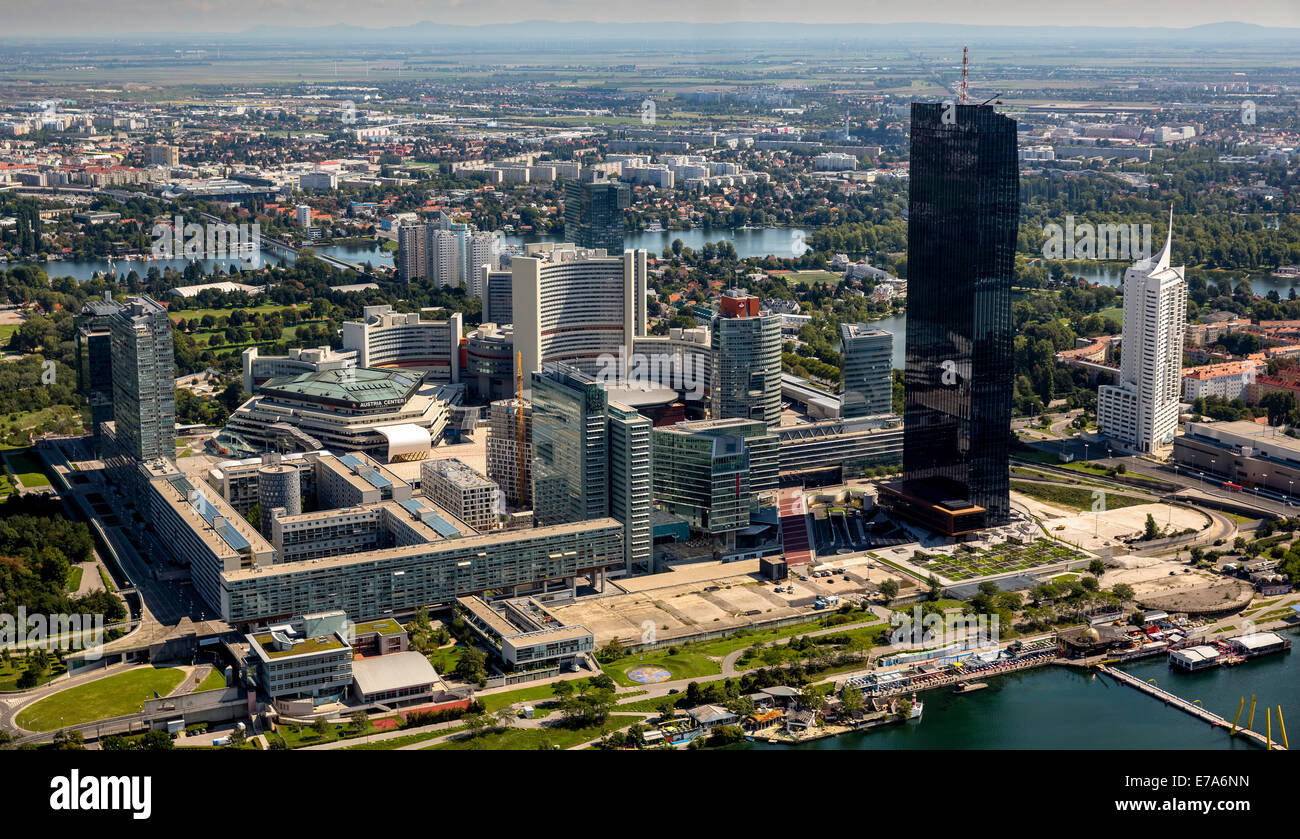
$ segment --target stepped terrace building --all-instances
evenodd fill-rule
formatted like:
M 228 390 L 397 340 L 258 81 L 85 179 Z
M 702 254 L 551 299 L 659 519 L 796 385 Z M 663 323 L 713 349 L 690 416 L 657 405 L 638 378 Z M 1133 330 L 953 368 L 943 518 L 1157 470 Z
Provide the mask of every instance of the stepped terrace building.
M 242 458 L 265 452 L 303 452 L 323 449 L 363 452 L 381 461 L 424 458 L 433 442 L 441 438 L 447 422 L 449 404 L 458 399 L 457 391 L 426 381 L 420 372 L 362 367 L 321 371 L 267 380 L 256 394 L 233 413 L 214 442 L 226 452 Z

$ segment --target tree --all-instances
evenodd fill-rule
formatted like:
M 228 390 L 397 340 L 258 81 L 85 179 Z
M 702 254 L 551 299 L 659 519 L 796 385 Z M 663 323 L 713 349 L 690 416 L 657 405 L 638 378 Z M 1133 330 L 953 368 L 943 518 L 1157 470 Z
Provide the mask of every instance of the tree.
M 1121 602 L 1132 601 L 1135 595 L 1134 589 L 1131 585 L 1124 583 L 1119 583 L 1112 588 L 1112 592 Z
M 312 729 L 318 736 L 323 737 L 331 732 L 332 727 L 324 716 L 316 717 L 311 726 Z
M 1153 540 L 1159 538 L 1160 534 L 1160 530 L 1152 515 L 1149 512 L 1146 516 L 1144 535 L 1144 539 L 1149 540 Z
M 364 730 L 369 722 L 368 715 L 363 711 L 355 711 L 350 717 L 349 727 L 358 732 Z
M 928 586 L 928 590 L 927 595 L 931 601 L 936 601 L 942 598 L 943 587 L 937 575 L 931 574 L 928 578 L 927 582 Z
M 474 646 L 466 646 L 455 666 L 454 673 L 457 678 L 463 681 L 476 683 L 484 681 L 486 677 L 486 655 Z
M 172 750 L 176 747 L 172 738 L 166 731 L 158 730 L 151 730 L 141 737 L 139 744 L 139 749 L 147 751 L 163 751 Z
M 603 672 L 590 678 L 588 682 L 592 688 L 612 691 L 616 689 L 616 685 L 612 677 Z
M 552 691 L 555 696 L 563 699 L 573 695 L 575 691 L 575 687 L 570 680 L 561 680 L 552 684 Z
M 624 652 L 624 648 L 619 639 L 615 637 L 599 650 L 595 654 L 596 659 L 602 663 L 609 663 L 623 656 Z
M 912 703 L 906 699 L 900 699 L 896 706 L 895 715 L 897 719 L 905 721 L 910 719 L 912 711 Z
M 899 584 L 897 580 L 890 578 L 880 584 L 879 589 L 881 595 L 886 605 L 890 603 L 897 597 L 899 590 Z
M 1096 577 L 1100 577 L 1105 573 L 1106 569 L 1105 563 L 1100 559 L 1093 559 L 1089 564 L 1088 569 L 1089 573 Z
M 855 717 L 865 706 L 865 699 L 861 690 L 854 687 L 848 687 L 843 690 L 840 697 L 840 704 L 845 713 Z

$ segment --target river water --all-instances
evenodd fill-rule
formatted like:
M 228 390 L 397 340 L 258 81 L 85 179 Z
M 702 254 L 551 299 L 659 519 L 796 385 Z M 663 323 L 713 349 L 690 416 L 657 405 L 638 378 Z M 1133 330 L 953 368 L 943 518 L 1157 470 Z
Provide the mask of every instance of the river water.
M 918 749 L 1261 749 L 1256 743 L 1236 738 L 1111 678 L 1055 665 L 986 680 L 990 687 L 961 697 L 944 688 L 920 694 L 925 703 L 923 720 L 792 746 L 748 742 L 732 748 L 750 749 L 871 750 Z M 1232 721 L 1243 695 L 1247 705 L 1240 718 L 1245 725 L 1252 693 L 1258 696 L 1254 729 L 1264 732 L 1266 707 L 1273 707 L 1273 740 L 1282 742 L 1276 709 L 1280 704 L 1290 731 L 1300 737 L 1300 654 L 1293 650 L 1229 667 L 1188 674 L 1173 671 L 1162 656 L 1126 665 L 1122 669 L 1142 679 L 1156 678 L 1157 684 L 1190 701 L 1200 699 L 1204 707 Z M 1292 629 L 1289 636 L 1300 641 L 1300 633 Z

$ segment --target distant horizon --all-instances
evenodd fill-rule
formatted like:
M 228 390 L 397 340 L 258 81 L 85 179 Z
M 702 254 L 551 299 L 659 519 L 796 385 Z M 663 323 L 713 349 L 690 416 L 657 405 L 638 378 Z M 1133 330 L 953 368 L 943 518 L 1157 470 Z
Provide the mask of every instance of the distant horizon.
M 700 3 L 695 0 L 664 0 L 655 7 L 659 14 L 634 21 L 620 9 L 632 5 L 585 0 L 486 0 L 470 4 L 460 0 L 373 0 L 364 9 L 336 0 L 174 0 L 162 7 L 137 0 L 106 0 L 86 9 L 79 0 L 51 0 L 43 5 L 18 7 L 12 0 L 6 14 L 7 31 L 0 42 L 29 38 L 45 40 L 99 40 L 170 35 L 200 37 L 245 35 L 256 40 L 292 34 L 311 39 L 335 31 L 399 36 L 406 29 L 490 30 L 495 27 L 617 27 L 633 40 L 641 27 L 677 27 L 679 37 L 691 39 L 691 27 L 751 28 L 756 27 L 792 27 L 802 29 L 859 30 L 865 27 L 914 28 L 967 28 L 977 32 L 1024 32 L 1032 30 L 1129 32 L 1146 29 L 1169 36 L 1206 27 L 1247 27 L 1300 32 L 1300 5 L 1291 0 L 1243 0 L 1231 6 L 1231 20 L 1222 20 L 1225 8 L 1220 0 L 1096 0 L 1083 9 L 1068 4 L 1047 5 L 1035 0 L 1002 0 L 993 7 L 975 6 L 962 0 L 932 0 L 925 12 L 929 19 L 916 19 L 914 10 L 881 0 L 815 0 L 802 6 L 799 19 L 791 20 L 789 5 L 769 0 Z M 639 4 L 632 13 L 647 14 Z

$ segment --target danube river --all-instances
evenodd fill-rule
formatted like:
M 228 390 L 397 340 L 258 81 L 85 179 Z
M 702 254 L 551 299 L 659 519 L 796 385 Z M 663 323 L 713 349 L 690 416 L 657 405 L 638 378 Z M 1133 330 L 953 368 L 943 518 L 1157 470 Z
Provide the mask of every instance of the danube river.
M 946 687 L 920 694 L 925 704 L 923 720 L 794 746 L 747 743 L 731 748 L 758 749 L 1068 749 L 1259 749 L 1258 744 L 1228 737 L 1227 733 L 1110 678 L 1055 665 L 986 680 L 989 688 L 959 697 Z M 1241 717 L 1244 726 L 1252 693 L 1258 696 L 1254 729 L 1264 732 L 1266 707 L 1274 708 L 1273 740 L 1282 742 L 1276 709 L 1280 704 L 1291 733 L 1300 738 L 1300 654 L 1294 650 L 1229 667 L 1188 674 L 1173 672 L 1163 656 L 1127 665 L 1123 669 L 1143 679 L 1157 679 L 1157 684 L 1190 701 L 1200 699 L 1203 706 L 1231 721 L 1244 694 L 1247 707 Z M 1300 636 L 1294 629 L 1289 634 L 1296 641 Z

